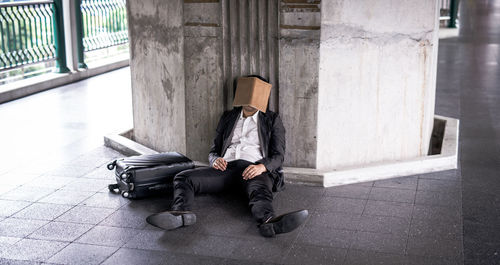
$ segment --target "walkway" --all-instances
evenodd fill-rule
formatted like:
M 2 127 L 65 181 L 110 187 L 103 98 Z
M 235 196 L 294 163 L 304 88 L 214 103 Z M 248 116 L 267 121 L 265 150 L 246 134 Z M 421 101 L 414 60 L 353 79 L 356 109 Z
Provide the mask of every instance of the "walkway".
M 287 185 L 287 189 L 276 197 L 275 208 L 278 213 L 300 208 L 308 208 L 311 214 L 305 225 L 292 233 L 269 239 L 260 237 L 243 201 L 233 195 L 199 196 L 195 207 L 199 222 L 194 226 L 166 233 L 146 224 L 144 219 L 148 214 L 167 209 L 170 203 L 170 196 L 132 201 L 108 193 L 106 185 L 113 181 L 113 174 L 105 169 L 105 162 L 121 155 L 102 146 L 102 135 L 127 129 L 132 126 L 129 72 L 126 68 L 1 105 L 0 160 L 0 264 L 35 264 L 42 262 L 57 264 L 377 264 L 476 264 L 500 264 L 500 177 L 500 88 L 500 1 L 463 1 L 460 37 L 440 40 L 436 113 L 461 119 L 460 166 L 458 170 L 329 188 Z

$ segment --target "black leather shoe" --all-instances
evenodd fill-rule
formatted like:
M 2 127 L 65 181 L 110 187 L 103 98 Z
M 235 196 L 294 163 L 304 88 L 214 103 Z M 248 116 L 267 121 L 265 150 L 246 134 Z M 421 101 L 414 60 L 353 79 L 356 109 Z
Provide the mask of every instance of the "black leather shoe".
M 172 230 L 180 227 L 185 226 L 193 225 L 196 221 L 196 216 L 193 212 L 187 211 L 166 211 L 164 212 L 158 213 L 148 216 L 146 219 L 147 222 L 152 225 L 166 230 Z
M 267 221 L 259 226 L 259 230 L 262 236 L 267 237 L 274 237 L 276 234 L 287 233 L 292 231 L 299 227 L 306 219 L 308 215 L 308 210 L 300 210 L 281 215 L 277 217 L 272 218 Z

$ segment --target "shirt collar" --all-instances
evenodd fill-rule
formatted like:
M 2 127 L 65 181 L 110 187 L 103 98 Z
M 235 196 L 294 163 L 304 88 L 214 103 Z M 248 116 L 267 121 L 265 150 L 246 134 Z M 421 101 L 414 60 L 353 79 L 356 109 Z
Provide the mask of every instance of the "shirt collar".
M 259 122 L 258 121 L 258 115 L 260 111 L 258 110 L 251 116 L 255 123 Z M 240 119 L 244 119 L 243 114 L 243 108 L 240 113 Z

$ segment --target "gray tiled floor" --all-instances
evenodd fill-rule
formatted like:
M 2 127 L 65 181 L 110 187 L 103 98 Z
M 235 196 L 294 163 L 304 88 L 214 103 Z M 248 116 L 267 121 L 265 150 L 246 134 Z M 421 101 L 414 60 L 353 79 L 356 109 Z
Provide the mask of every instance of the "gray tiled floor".
M 0 178 L 0 264 L 35 264 L 39 262 L 54 264 L 363 264 L 462 264 L 465 256 L 465 264 L 499 264 L 500 234 L 499 224 L 500 208 L 498 193 L 499 123 L 498 93 L 500 26 L 491 22 L 500 12 L 500 1 L 461 1 L 468 9 L 461 14 L 461 37 L 440 41 L 436 113 L 461 119 L 460 168 L 456 170 L 327 188 L 290 185 L 274 199 L 277 213 L 303 208 L 310 209 L 310 217 L 300 229 L 273 239 L 261 238 L 243 200 L 230 194 L 197 197 L 195 207 L 199 222 L 192 226 L 167 233 L 145 223 L 145 216 L 170 208 L 171 196 L 130 201 L 107 192 L 106 184 L 113 181 L 113 174 L 104 167 L 106 162 L 121 155 L 102 146 L 102 134 L 122 131 L 131 127 L 129 73 L 127 68 L 12 102 L 0 105 L 0 119 L 7 130 L 0 130 L 1 159 Z

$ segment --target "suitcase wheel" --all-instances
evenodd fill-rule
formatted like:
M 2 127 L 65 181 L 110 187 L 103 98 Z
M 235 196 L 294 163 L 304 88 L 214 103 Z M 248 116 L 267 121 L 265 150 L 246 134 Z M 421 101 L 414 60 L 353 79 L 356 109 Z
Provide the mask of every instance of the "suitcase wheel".
M 113 161 L 107 164 L 107 166 L 108 170 L 112 170 L 114 169 L 116 164 L 116 160 Z
M 122 197 L 124 198 L 128 198 L 130 194 L 127 192 L 125 191 L 121 193 Z
M 119 185 L 117 184 L 109 184 L 108 187 L 109 191 L 114 193 L 118 193 L 119 189 Z

